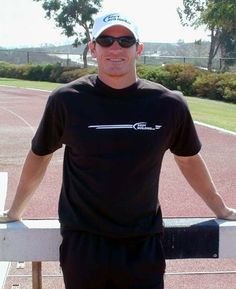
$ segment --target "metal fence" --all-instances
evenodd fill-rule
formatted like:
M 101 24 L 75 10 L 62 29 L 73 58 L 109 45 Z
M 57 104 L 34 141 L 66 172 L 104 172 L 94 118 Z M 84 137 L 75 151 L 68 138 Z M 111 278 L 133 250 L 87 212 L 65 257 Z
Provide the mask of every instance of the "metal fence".
M 17 64 L 37 64 L 41 65 L 48 64 L 60 64 L 63 66 L 82 66 L 83 62 L 82 55 L 80 54 L 76 54 L 60 52 L 53 53 L 49 52 L 37 51 L 15 50 L 0 50 L 0 61 L 3 61 L 8 63 Z
M 77 67 L 83 67 L 83 59 L 82 54 L 71 53 L 57 52 L 55 53 L 39 51 L 15 50 L 0 50 L 0 61 L 15 64 L 37 64 L 41 65 L 50 64 L 59 64 L 63 66 L 70 67 L 70 66 Z M 180 63 L 188 63 L 201 68 L 207 69 L 208 57 L 196 57 L 174 56 L 161 56 L 143 55 L 138 61 L 138 63 L 142 63 L 148 65 L 155 65 L 159 66 L 167 64 Z M 226 65 L 227 71 L 231 71 L 236 72 L 236 58 L 214 58 L 213 60 L 212 69 L 218 71 L 222 70 L 222 67 Z M 88 54 L 88 61 L 89 65 L 96 65 L 96 61 Z
M 196 57 L 174 56 L 145 56 L 145 55 L 141 57 L 140 62 L 147 65 L 156 65 L 158 66 L 167 64 L 182 63 L 187 63 L 203 69 L 207 69 L 208 65 L 208 57 Z M 236 72 L 236 58 L 214 58 L 213 61 L 212 65 L 212 69 L 216 71 L 221 71 L 224 66 L 228 72 L 229 71 Z

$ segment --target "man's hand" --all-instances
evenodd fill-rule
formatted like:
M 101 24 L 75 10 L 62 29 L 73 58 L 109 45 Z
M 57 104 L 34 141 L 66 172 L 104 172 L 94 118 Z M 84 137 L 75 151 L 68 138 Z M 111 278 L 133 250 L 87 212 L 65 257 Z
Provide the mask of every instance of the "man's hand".
M 19 219 L 14 218 L 9 215 L 8 212 L 9 211 L 3 211 L 5 212 L 0 212 L 0 223 L 7 223 L 12 222 L 19 221 Z
M 226 220 L 236 221 L 236 209 L 230 208 L 228 208 L 229 213 L 224 216 L 220 217 L 220 215 L 218 218 Z

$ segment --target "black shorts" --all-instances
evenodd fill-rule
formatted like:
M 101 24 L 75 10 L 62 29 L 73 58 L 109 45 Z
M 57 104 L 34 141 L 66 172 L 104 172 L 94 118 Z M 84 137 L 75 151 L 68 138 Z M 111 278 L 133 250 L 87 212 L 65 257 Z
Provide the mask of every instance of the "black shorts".
M 60 263 L 62 268 L 66 289 L 164 289 L 164 284 L 165 260 L 161 240 L 161 236 L 157 235 L 146 238 L 133 238 L 121 239 L 109 238 L 84 232 L 68 231 L 64 231 L 62 243 L 60 247 Z

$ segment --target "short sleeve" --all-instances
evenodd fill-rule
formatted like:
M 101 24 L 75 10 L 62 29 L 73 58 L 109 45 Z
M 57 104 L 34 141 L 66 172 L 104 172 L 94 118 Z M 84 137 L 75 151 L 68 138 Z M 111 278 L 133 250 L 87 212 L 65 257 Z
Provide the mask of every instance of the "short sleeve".
M 65 117 L 65 112 L 62 100 L 61 100 L 60 96 L 56 91 L 49 96 L 43 115 L 35 135 L 32 140 L 32 145 L 31 147 L 33 152 L 38 155 L 46 155 L 52 153 L 58 149 L 62 147 L 62 138 L 64 129 Z
M 201 147 L 201 143 L 194 124 L 192 117 L 187 104 L 185 100 L 181 99 L 178 108 L 176 115 L 176 124 L 175 131 L 173 135 L 173 138 L 172 143 L 170 148 L 171 152 L 177 155 L 182 156 L 191 156 L 196 154 L 200 151 Z

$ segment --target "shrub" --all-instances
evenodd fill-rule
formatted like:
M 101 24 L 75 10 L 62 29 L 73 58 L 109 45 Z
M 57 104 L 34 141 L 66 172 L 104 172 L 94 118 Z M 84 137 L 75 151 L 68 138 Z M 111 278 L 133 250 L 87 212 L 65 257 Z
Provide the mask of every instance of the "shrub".
M 55 66 L 56 65 L 48 64 L 46 66 L 45 64 L 42 68 L 42 71 L 41 80 L 46 81 L 50 80 L 51 75 L 53 70 Z
M 54 65 L 52 66 L 54 67 L 52 67 L 48 81 L 54 82 L 58 82 L 59 84 L 60 80 L 59 79 L 61 75 L 63 72 L 64 71 L 68 70 L 68 69 L 60 65 L 62 64 L 59 63 Z
M 85 75 L 94 73 L 98 70 L 95 68 L 78 68 L 80 69 L 69 70 L 71 71 L 66 71 L 62 72 L 59 78 L 58 77 L 58 82 L 65 83 L 71 82 L 72 81 L 76 79 Z
M 51 65 L 51 64 L 40 66 L 42 65 L 35 65 L 31 64 L 23 65 L 19 65 L 11 64 L 3 62 L 0 62 L 0 77 L 16 78 L 21 79 L 25 79 L 39 81 L 43 81 L 60 82 L 60 78 L 62 73 L 66 71 L 73 70 L 77 69 L 76 68 L 70 67 L 63 67 L 59 64 L 57 64 Z
M 19 78 L 20 78 L 21 74 L 20 70 L 19 72 L 20 66 L 18 65 L 12 64 L 4 62 L 0 62 L 0 77 Z
M 9 77 L 10 64 L 9 64 L 5 62 L 0 62 L 0 77 Z
M 197 96 L 205 98 L 222 100 L 223 96 L 223 92 L 222 88 L 218 85 L 221 79 L 222 79 L 220 74 L 207 73 L 207 74 L 199 76 L 194 83 L 193 86 L 194 91 Z
M 203 73 L 203 72 L 190 64 L 167 64 L 164 66 L 151 66 L 137 65 L 137 72 L 139 77 L 147 79 L 151 81 L 157 82 L 171 89 L 176 90 L 180 90 L 186 95 L 192 95 L 193 90 L 192 86 L 197 77 Z
M 145 78 L 145 76 L 147 72 L 147 70 L 151 68 L 151 66 L 147 66 L 142 64 L 137 64 L 136 67 L 138 77 L 143 78 Z
M 199 75 L 202 75 L 203 73 L 202 71 L 190 64 L 168 64 L 166 65 L 165 66 L 165 70 L 169 72 L 171 75 L 172 85 L 173 89 L 181 90 L 185 95 L 192 95 L 193 93 L 193 84 Z
M 220 80 L 218 85 L 222 87 L 223 93 L 223 99 L 227 101 L 236 102 L 236 75 L 232 73 L 226 73 L 222 74 L 222 80 Z
M 186 95 L 194 95 L 199 97 L 236 102 L 236 74 L 232 73 L 212 73 L 205 71 L 199 69 L 190 64 L 167 64 L 164 66 L 150 66 L 141 64 L 137 64 L 137 73 L 139 77 L 155 82 L 159 83 L 173 90 L 181 90 Z M 51 65 L 51 64 L 41 66 L 32 64 L 24 65 L 17 65 L 4 62 L 0 62 L 0 77 L 48 81 L 54 82 L 67 83 L 85 75 L 97 72 L 97 68 L 87 68 L 87 69 L 75 67 L 63 67 L 60 63 Z
M 220 100 L 232 101 L 235 102 L 236 100 L 236 75 L 232 73 L 210 73 L 208 72 L 203 75 L 199 76 L 196 80 L 193 85 L 193 89 L 196 96 L 206 98 Z
M 23 66 L 23 78 L 26 79 L 30 80 L 41 81 L 42 79 L 42 73 L 43 75 L 42 70 L 43 70 L 42 66 L 38 65 L 34 65 L 30 64 L 32 65 L 27 65 Z
M 227 102 L 228 101 L 236 103 L 236 81 L 233 82 L 235 83 L 233 83 L 227 87 L 225 88 L 224 93 L 224 98 Z
M 170 89 L 176 89 L 175 85 L 174 87 L 173 84 L 171 74 L 162 67 L 160 66 L 152 66 L 138 65 L 137 68 L 137 75 L 141 78 L 149 80 L 154 82 L 159 83 L 169 88 Z

